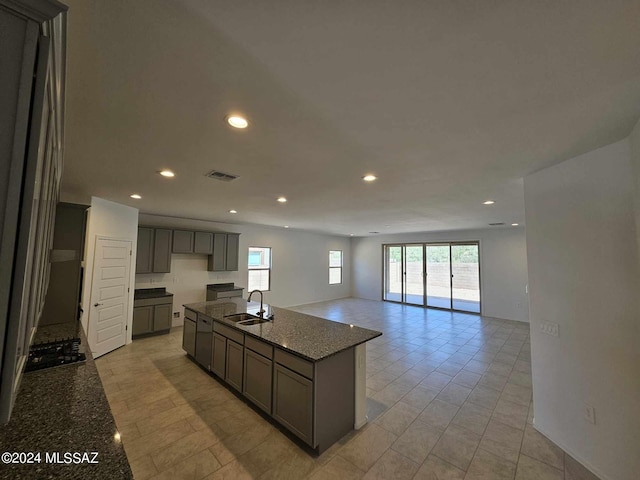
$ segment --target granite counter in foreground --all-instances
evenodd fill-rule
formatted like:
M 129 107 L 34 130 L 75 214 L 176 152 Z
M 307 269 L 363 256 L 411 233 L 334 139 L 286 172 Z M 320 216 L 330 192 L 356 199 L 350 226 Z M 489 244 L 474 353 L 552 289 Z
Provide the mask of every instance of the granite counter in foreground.
M 0 426 L 0 452 L 41 452 L 40 463 L 24 464 L 0 464 L 0 479 L 30 479 L 101 480 L 105 479 L 124 480 L 133 478 L 123 445 L 115 438 L 116 426 L 91 353 L 85 348 L 86 362 L 48 369 L 24 374 L 10 422 Z M 61 463 L 47 463 L 46 452 L 59 454 L 60 462 L 64 462 L 64 453 L 69 452 L 90 453 L 84 460 L 92 459 L 91 452 L 97 452 L 96 463 L 67 464 Z M 87 338 L 80 332 L 84 348 Z

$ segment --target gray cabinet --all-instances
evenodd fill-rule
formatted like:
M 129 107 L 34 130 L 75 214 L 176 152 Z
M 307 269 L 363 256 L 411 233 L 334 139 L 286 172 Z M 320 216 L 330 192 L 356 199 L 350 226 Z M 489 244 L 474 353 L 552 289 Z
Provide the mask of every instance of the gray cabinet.
M 198 313 L 197 317 L 196 334 L 196 349 L 195 358 L 198 363 L 207 370 L 211 370 L 213 341 L 213 320 L 205 315 Z
M 171 266 L 171 252 L 172 230 L 166 229 L 155 229 L 154 236 L 153 261 L 153 273 L 169 273 Z
M 213 350 L 211 367 L 211 371 L 216 374 L 219 378 L 224 379 L 226 374 L 226 352 L 227 340 L 224 336 L 214 332 L 213 337 Z
M 227 338 L 226 361 L 226 372 L 225 379 L 230 386 L 241 392 L 243 385 L 243 362 L 244 358 L 243 351 L 243 346 Z
M 195 358 L 196 342 L 196 322 L 186 317 L 186 314 L 184 319 L 183 334 L 183 342 L 182 346 L 186 353 Z
M 153 273 L 153 255 L 154 233 L 154 229 L 146 227 L 139 227 L 138 231 L 136 265 L 136 273 Z
M 161 331 L 170 330 L 171 326 L 172 310 L 172 304 L 166 304 L 162 305 L 154 306 L 153 329 L 154 332 Z
M 238 271 L 239 244 L 239 234 L 227 234 L 226 251 L 226 256 L 225 271 Z
M 313 446 L 313 382 L 281 365 L 276 363 L 274 367 L 273 392 L 273 417 L 281 423 L 293 433 L 307 443 Z
M 165 296 L 160 298 L 151 298 L 134 301 L 132 332 L 132 338 L 152 334 L 168 332 L 171 328 L 172 316 L 172 297 Z
M 215 233 L 213 240 L 213 253 L 209 256 L 208 269 L 210 271 L 238 271 L 239 240 L 239 234 Z
M 173 234 L 172 253 L 194 253 L 194 231 L 174 230 Z
M 351 348 L 316 362 L 295 354 L 273 345 L 220 321 L 213 320 L 213 340 L 201 339 L 213 347 L 210 359 L 211 371 L 218 377 L 226 382 L 227 386 L 241 392 L 248 401 L 268 414 L 275 420 L 319 453 L 326 449 L 353 429 L 355 418 L 355 350 Z M 183 348 L 187 351 L 195 333 L 196 339 L 196 360 L 199 349 L 201 331 L 188 323 L 195 313 L 185 309 L 185 323 Z
M 210 232 L 195 232 L 195 237 L 194 244 L 193 253 L 200 254 L 204 254 L 211 255 L 213 252 L 213 242 L 214 234 Z
M 272 383 L 273 375 L 272 370 L 273 364 L 272 360 L 249 349 L 248 342 L 244 352 L 244 379 L 243 394 L 248 398 L 256 405 L 269 414 L 271 414 L 272 394 Z
M 138 233 L 136 267 L 136 274 L 149 273 L 169 273 L 171 266 L 172 240 L 172 230 L 149 227 L 138 227 Z
M 211 370 L 215 374 L 237 390 L 242 392 L 243 378 L 243 354 L 244 334 L 239 331 L 222 324 L 218 322 L 214 322 L 212 365 Z
M 216 233 L 214 236 L 213 252 L 211 256 L 209 256 L 209 262 L 208 271 L 226 271 L 226 250 L 227 234 L 220 233 Z
M 153 331 L 153 316 L 154 306 L 150 306 L 138 307 L 134 308 L 133 313 L 132 336 L 133 337 L 150 333 Z
M 185 230 L 176 230 L 161 228 L 140 226 L 138 230 L 138 238 L 136 264 L 136 274 L 157 273 L 169 273 L 171 268 L 171 253 L 190 254 L 208 254 L 208 271 L 237 271 L 239 260 L 239 234 L 219 232 L 205 232 Z

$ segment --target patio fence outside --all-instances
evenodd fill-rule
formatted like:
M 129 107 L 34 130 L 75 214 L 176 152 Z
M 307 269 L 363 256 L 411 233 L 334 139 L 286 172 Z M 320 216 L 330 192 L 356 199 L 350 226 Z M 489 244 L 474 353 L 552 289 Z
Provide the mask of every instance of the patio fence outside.
M 480 302 L 479 284 L 479 263 L 453 263 L 452 268 L 454 279 L 453 298 L 463 300 Z M 428 281 L 428 296 L 449 298 L 450 294 L 449 263 L 427 263 Z M 423 287 L 421 272 L 423 266 L 421 262 L 407 262 L 407 289 L 406 294 L 422 295 Z M 402 272 L 401 263 L 390 261 L 388 265 L 388 288 L 390 293 L 401 293 L 402 283 Z

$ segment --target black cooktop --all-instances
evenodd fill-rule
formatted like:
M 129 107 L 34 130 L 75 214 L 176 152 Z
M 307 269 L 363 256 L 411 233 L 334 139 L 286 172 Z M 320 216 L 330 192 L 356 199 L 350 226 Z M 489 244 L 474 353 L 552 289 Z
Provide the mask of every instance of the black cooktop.
M 86 361 L 86 355 L 78 350 L 81 342 L 80 338 L 70 338 L 58 340 L 51 342 L 35 344 L 30 348 L 25 371 L 28 372 Z

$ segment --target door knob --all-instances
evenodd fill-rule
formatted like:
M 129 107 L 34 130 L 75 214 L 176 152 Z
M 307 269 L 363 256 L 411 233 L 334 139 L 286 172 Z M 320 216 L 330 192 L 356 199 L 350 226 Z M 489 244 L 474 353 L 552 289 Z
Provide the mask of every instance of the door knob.
M 103 304 L 101 303 L 96 303 L 95 302 L 94 307 L 97 307 Z

